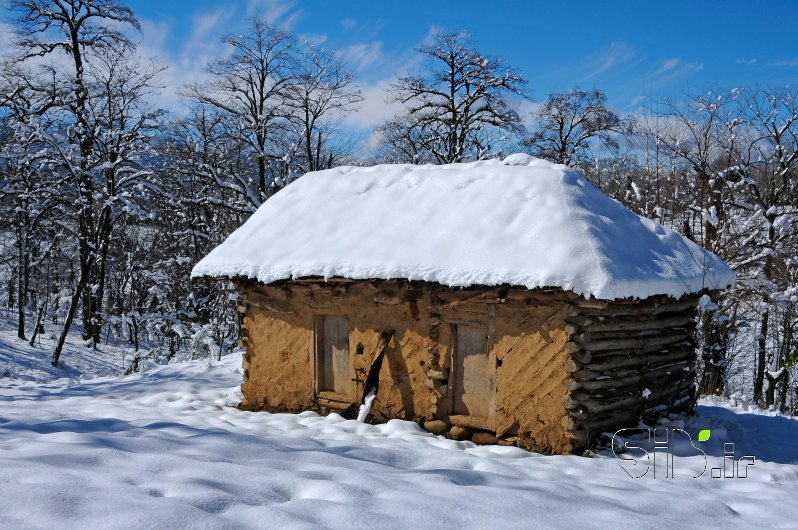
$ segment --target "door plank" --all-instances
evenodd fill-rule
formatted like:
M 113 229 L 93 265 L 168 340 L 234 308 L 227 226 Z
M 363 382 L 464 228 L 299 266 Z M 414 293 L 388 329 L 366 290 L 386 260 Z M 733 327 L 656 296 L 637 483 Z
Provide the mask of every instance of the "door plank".
M 458 324 L 457 327 L 455 357 L 455 380 L 453 402 L 453 413 L 485 419 L 491 418 L 491 409 L 493 401 L 494 385 L 493 367 L 489 361 L 489 353 L 487 349 L 487 331 L 481 327 Z
M 332 346 L 334 389 L 336 393 L 347 395 L 351 394 L 352 379 L 349 352 L 349 336 L 348 323 L 346 317 L 333 317 L 335 320 L 335 340 L 331 342 Z
M 320 352 L 321 375 L 321 390 L 347 396 L 353 396 L 352 369 L 349 351 L 349 326 L 347 317 L 328 315 L 323 315 L 321 329 L 322 336 Z
M 334 340 L 334 334 L 337 334 L 337 329 L 335 321 L 330 317 L 324 315 L 322 329 L 322 374 L 323 382 L 322 389 L 326 391 L 334 391 L 335 386 L 333 364 L 332 340 Z

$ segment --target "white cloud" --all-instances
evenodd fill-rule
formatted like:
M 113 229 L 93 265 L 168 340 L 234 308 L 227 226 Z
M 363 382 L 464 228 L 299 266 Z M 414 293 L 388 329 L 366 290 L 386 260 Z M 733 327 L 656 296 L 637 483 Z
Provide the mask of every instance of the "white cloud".
M 784 68 L 792 68 L 798 65 L 798 59 L 793 59 L 791 60 L 783 60 L 773 61 L 767 65 Z
M 309 43 L 315 46 L 320 46 L 328 40 L 328 36 L 326 34 L 300 33 L 297 38 L 301 41 Z
M 6 23 L 0 22 L 0 50 L 3 50 L 0 53 L 5 54 L 6 50 L 9 50 L 12 42 L 12 35 L 14 31 L 12 25 Z
M 74 68 L 74 64 L 70 55 L 66 54 L 60 49 L 42 56 L 38 55 L 28 58 L 25 62 L 25 67 L 35 70 L 41 67 L 54 68 L 59 72 L 71 72 Z M 16 42 L 18 37 L 16 30 L 12 24 L 0 22 L 0 58 L 5 57 L 17 56 L 28 52 L 31 50 L 19 47 Z
M 590 72 L 580 80 L 580 83 L 597 77 L 630 61 L 635 57 L 636 53 L 632 46 L 624 42 L 612 42 L 608 48 L 595 54 L 590 58 L 587 67 Z
M 419 44 L 420 46 L 424 46 L 432 44 L 437 36 L 442 33 L 446 31 L 444 27 L 433 24 L 428 25 L 428 30 L 426 34 Z M 466 30 L 465 34 L 468 36 L 468 32 Z
M 226 27 L 229 27 L 228 23 L 233 17 L 233 12 L 220 9 L 215 11 L 200 14 L 194 18 L 192 31 L 190 36 L 181 51 L 181 55 L 198 55 L 202 53 L 214 53 L 221 46 L 219 41 Z
M 351 113 L 345 118 L 343 122 L 345 126 L 355 129 L 372 129 L 384 121 L 391 118 L 400 112 L 403 106 L 399 103 L 386 103 L 386 96 L 390 90 L 390 86 L 397 78 L 390 78 L 376 81 L 360 87 L 364 100 L 361 104 L 358 111 Z
M 172 112 L 182 112 L 183 106 L 179 93 L 185 84 L 197 81 L 202 78 L 205 66 L 212 60 L 223 57 L 230 50 L 221 40 L 224 31 L 234 17 L 234 13 L 221 10 L 216 10 L 211 12 L 201 13 L 193 19 L 193 25 L 189 36 L 178 49 L 170 48 L 167 38 L 173 27 L 174 21 L 154 21 L 146 19 L 140 19 L 142 31 L 141 40 L 137 50 L 138 55 L 147 58 L 156 58 L 168 68 L 160 74 L 160 80 L 164 86 L 155 99 L 154 104 Z
M 138 52 L 144 58 L 156 57 L 169 68 L 161 74 L 161 83 L 166 86 L 157 96 L 155 104 L 176 113 L 182 113 L 184 109 L 179 93 L 185 84 L 203 79 L 206 64 L 229 53 L 231 49 L 219 40 L 228 29 L 242 26 L 242 16 L 262 16 L 268 23 L 283 26 L 294 23 L 302 15 L 295 0 L 249 0 L 243 9 L 218 8 L 200 13 L 192 19 L 193 26 L 184 42 L 176 47 L 168 37 L 178 21 L 141 19 L 142 27 L 141 43 Z M 348 68 L 357 74 L 357 84 L 364 97 L 359 110 L 346 116 L 342 123 L 343 127 L 359 134 L 365 133 L 401 111 L 401 104 L 385 102 L 390 85 L 400 77 L 419 71 L 424 59 L 415 48 L 432 43 L 442 27 L 430 25 L 425 35 L 411 48 L 387 52 L 380 40 L 366 41 L 341 48 L 338 52 L 347 64 Z M 327 34 L 299 34 L 300 39 L 319 45 L 327 40 Z M 344 27 L 352 25 L 347 18 L 340 22 Z M 521 114 L 528 114 L 527 110 L 520 110 Z
M 734 62 L 737 64 L 749 65 L 753 65 L 757 63 L 759 59 L 755 58 L 740 58 L 742 59 L 738 59 Z
M 339 21 L 341 26 L 344 30 L 349 31 L 353 29 L 357 26 L 357 21 L 354 19 L 348 18 L 344 18 Z
M 430 44 L 442 28 L 431 26 L 424 37 L 411 48 L 390 55 L 384 51 L 380 42 L 362 43 L 350 46 L 340 51 L 350 68 L 356 69 L 360 83 L 358 83 L 364 99 L 358 111 L 350 114 L 344 119 L 343 124 L 353 129 L 364 130 L 372 129 L 384 121 L 393 117 L 402 110 L 402 104 L 385 102 L 391 85 L 401 77 L 418 72 L 425 59 L 416 49 L 421 46 Z
M 246 16 L 251 17 L 256 16 L 261 18 L 270 25 L 276 25 L 290 31 L 294 28 L 302 16 L 302 10 L 296 9 L 297 5 L 297 0 L 248 0 L 246 10 Z
M 702 70 L 704 65 L 696 62 L 686 62 L 679 58 L 671 58 L 662 62 L 660 66 L 652 73 L 646 76 L 646 80 L 653 86 L 660 86 L 671 82 L 677 79 L 690 76 Z
M 544 104 L 540 102 L 535 102 L 528 99 L 517 98 L 513 98 L 508 101 L 509 106 L 515 110 L 521 119 L 522 124 L 529 129 L 535 124 L 535 114 Z
M 659 70 L 660 72 L 666 72 L 675 68 L 679 65 L 681 61 L 677 58 L 671 58 L 663 62 Z
M 359 74 L 366 73 L 366 70 L 374 66 L 385 62 L 385 57 L 382 50 L 382 42 L 374 41 L 376 42 L 354 44 L 343 48 L 338 52 L 341 57 L 353 71 Z
M 154 21 L 147 19 L 140 19 L 141 29 L 141 41 L 138 48 L 145 48 L 157 50 L 162 50 L 165 46 L 166 38 L 170 30 L 170 24 L 166 21 Z
M 380 136 L 377 130 L 372 130 L 368 136 L 361 144 L 361 148 L 364 153 L 373 155 L 377 150 L 380 146 Z

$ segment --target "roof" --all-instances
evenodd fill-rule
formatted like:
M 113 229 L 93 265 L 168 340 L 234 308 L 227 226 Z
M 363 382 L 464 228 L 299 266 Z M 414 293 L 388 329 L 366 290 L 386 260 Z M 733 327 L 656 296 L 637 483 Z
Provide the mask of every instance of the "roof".
M 601 299 L 640 298 L 661 294 L 675 296 L 703 290 L 724 288 L 735 282 L 735 275 L 721 259 L 659 223 L 640 217 L 600 191 L 575 170 L 518 153 L 505 159 L 443 165 L 378 165 L 370 167 L 343 167 L 308 173 L 269 199 L 238 229 L 194 267 L 192 276 L 251 278 L 264 283 L 313 276 L 361 279 L 403 279 L 436 282 L 447 286 L 510 285 L 529 288 L 556 287 Z

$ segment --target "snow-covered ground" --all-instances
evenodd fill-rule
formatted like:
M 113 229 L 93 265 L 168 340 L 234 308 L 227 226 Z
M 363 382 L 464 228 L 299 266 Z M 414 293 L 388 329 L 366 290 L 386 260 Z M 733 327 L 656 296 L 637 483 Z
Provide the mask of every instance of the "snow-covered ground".
M 699 429 L 711 429 L 710 441 L 698 445 L 709 453 L 709 467 L 722 465 L 723 442 L 735 442 L 735 455 L 753 454 L 757 460 L 747 479 L 711 479 L 708 472 L 700 479 L 630 478 L 610 451 L 588 458 L 573 456 L 543 456 L 508 447 L 474 445 L 430 435 L 411 422 L 393 421 L 377 427 L 332 415 L 249 413 L 233 408 L 240 398 L 240 356 L 234 355 L 212 364 L 206 360 L 160 367 L 133 376 L 106 376 L 78 381 L 68 370 L 63 378 L 46 381 L 0 378 L 0 526 L 7 528 L 374 528 L 596 527 L 712 527 L 731 525 L 795 527 L 798 516 L 798 421 L 706 401 L 684 427 L 695 436 Z M 46 360 L 45 350 L 33 350 L 8 336 L 0 344 L 0 365 L 13 357 Z M 677 457 L 676 467 L 703 468 L 701 456 Z M 73 366 L 79 364 L 79 343 L 65 360 Z
M 50 356 L 55 345 L 58 326 L 45 325 L 46 332 L 38 335 L 34 347 L 29 347 L 28 342 L 17 339 L 16 319 L 13 312 L 8 313 L 4 310 L 0 310 L 0 377 L 10 377 L 15 380 L 48 381 L 65 377 L 77 380 L 88 379 L 103 375 L 118 375 L 124 373 L 124 360 L 130 361 L 133 355 L 132 348 L 103 344 L 96 348 L 86 348 L 77 330 L 69 334 L 63 348 L 59 368 L 52 367 L 49 362 Z M 30 324 L 26 331 L 30 340 Z

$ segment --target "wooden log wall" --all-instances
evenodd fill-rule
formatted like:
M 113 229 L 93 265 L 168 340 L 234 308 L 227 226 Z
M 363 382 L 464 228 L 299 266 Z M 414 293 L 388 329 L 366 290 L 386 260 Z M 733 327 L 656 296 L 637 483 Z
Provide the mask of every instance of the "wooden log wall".
M 622 300 L 610 302 L 580 299 L 571 301 L 573 311 L 567 322 L 571 339 L 565 346 L 572 355 L 563 368 L 571 374 L 565 385 L 571 393 L 562 402 L 567 412 L 562 421 L 576 447 L 588 447 L 604 432 L 613 432 L 624 427 L 636 427 L 641 419 L 650 420 L 661 414 L 685 411 L 694 404 L 695 359 L 695 337 L 697 294 L 680 298 L 654 297 L 641 301 Z

